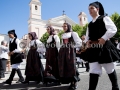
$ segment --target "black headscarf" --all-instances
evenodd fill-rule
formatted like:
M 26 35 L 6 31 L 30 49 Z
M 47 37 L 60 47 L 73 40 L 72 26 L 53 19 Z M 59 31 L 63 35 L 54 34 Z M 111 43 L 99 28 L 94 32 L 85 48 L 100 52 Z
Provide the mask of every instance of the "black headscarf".
M 15 38 L 16 37 L 17 39 L 17 36 L 15 32 L 15 30 L 12 30 L 8 31 L 8 34 L 13 34 Z
M 35 32 L 31 32 L 27 34 L 30 34 L 32 36 L 32 40 L 38 39 L 38 38 Z
M 72 30 L 71 25 L 67 23 L 63 23 L 66 24 L 68 29 L 67 30 L 66 32 L 71 32 Z
M 89 6 L 93 6 L 97 8 L 99 8 L 99 15 L 106 15 L 106 13 L 104 11 L 103 5 L 99 2 L 98 1 L 96 2 L 90 3 Z

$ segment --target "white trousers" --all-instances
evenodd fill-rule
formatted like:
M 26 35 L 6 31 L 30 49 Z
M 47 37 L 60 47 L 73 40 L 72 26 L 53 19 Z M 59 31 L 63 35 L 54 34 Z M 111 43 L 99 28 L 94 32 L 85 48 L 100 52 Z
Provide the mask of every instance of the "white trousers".
M 90 71 L 89 72 L 94 74 L 98 74 L 101 75 L 102 73 L 102 66 L 104 68 L 107 74 L 110 74 L 114 71 L 115 67 L 115 63 L 114 62 L 105 64 L 100 64 L 97 62 L 93 62 L 95 63 L 89 63 L 90 69 Z
M 16 64 L 12 64 L 12 69 L 20 69 L 21 64 L 20 66 L 20 64 L 22 63 L 18 63 Z

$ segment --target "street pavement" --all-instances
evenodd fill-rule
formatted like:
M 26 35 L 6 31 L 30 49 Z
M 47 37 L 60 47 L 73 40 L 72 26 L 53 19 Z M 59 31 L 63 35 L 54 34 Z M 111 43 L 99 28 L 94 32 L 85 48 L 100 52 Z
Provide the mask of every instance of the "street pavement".
M 12 90 L 14 89 L 19 90 L 34 90 L 32 89 L 37 90 L 68 90 L 69 84 L 64 84 L 56 86 L 54 85 L 50 85 L 46 86 L 41 83 L 37 85 L 35 82 L 30 82 L 29 86 L 28 84 L 25 84 L 17 83 L 15 82 L 19 79 L 18 78 L 17 74 L 16 74 L 14 79 L 12 83 L 12 85 L 8 85 L 1 83 L 4 81 L 7 79 L 8 79 L 8 78 L 10 74 L 10 72 L 7 72 L 5 75 L 6 78 L 3 80 L 0 80 L 0 90 L 9 90 L 7 89 Z M 80 74 L 81 81 L 79 82 L 78 83 L 78 88 L 75 90 L 88 90 L 89 82 L 89 73 L 87 72 L 85 72 L 85 68 L 79 68 L 78 70 Z M 111 90 L 111 86 L 112 87 L 109 79 L 104 69 L 103 68 L 103 72 L 102 75 L 99 79 L 98 85 L 96 90 Z M 118 77 L 118 82 L 120 88 L 120 64 L 119 62 L 116 66 L 116 70 Z M 21 65 L 21 69 L 22 73 L 24 76 L 25 78 L 24 72 L 25 70 L 26 60 L 23 60 L 23 63 Z M 45 61 L 46 60 L 42 59 L 42 62 L 45 67 Z

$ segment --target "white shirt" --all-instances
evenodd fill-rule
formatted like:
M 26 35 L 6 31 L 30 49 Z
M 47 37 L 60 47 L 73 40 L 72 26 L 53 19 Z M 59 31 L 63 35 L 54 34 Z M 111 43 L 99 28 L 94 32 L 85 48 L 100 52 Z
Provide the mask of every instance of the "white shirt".
M 106 30 L 107 30 L 105 34 L 100 38 L 104 38 L 102 39 L 107 40 L 115 35 L 117 31 L 117 28 L 113 22 L 110 18 L 111 17 L 106 16 L 103 18 L 103 22 L 105 23 Z M 89 39 L 89 35 L 88 37 L 89 33 L 88 28 L 87 28 L 85 41 L 86 43 Z M 95 22 L 99 16 L 96 17 L 96 18 L 91 21 L 94 22 Z
M 72 36 L 75 43 L 75 48 L 83 46 L 82 45 L 82 41 L 76 32 L 69 32 L 62 34 L 62 39 L 67 39 L 71 37 Z
M 20 41 L 17 37 L 15 42 L 17 45 L 17 49 L 13 50 L 14 53 L 21 53 L 22 49 L 20 46 Z M 13 38 L 12 40 L 11 38 L 11 44 L 13 42 L 15 38 Z
M 117 44 L 117 49 L 120 50 L 120 43 Z
M 47 40 L 47 44 L 48 43 L 52 42 L 52 39 L 53 37 L 56 43 L 56 47 L 58 48 L 59 51 L 60 45 L 60 40 L 58 35 L 53 35 L 55 36 L 52 35 L 51 34 Z
M 3 45 L 1 45 L 0 48 L 0 59 L 3 58 L 8 59 L 8 54 L 9 48 Z
M 37 46 L 37 52 L 42 53 L 42 54 L 45 53 L 46 50 L 44 44 L 38 39 L 30 41 L 29 45 L 29 49 L 31 46 L 35 46 L 35 42 Z

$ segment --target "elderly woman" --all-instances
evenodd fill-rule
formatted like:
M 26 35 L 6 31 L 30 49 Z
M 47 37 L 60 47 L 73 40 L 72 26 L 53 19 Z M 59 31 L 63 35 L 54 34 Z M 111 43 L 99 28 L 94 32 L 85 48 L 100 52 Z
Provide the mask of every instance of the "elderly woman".
M 9 49 L 7 45 L 7 41 L 2 41 L 0 47 L 0 79 L 4 78 L 5 76 L 4 72 L 6 71 L 6 62 L 8 58 L 8 53 Z
M 28 83 L 29 85 L 29 81 L 36 81 L 37 85 L 38 83 L 39 85 L 40 81 L 43 81 L 43 75 L 44 69 L 42 64 L 40 55 L 38 54 L 43 53 L 45 52 L 45 48 L 42 47 L 44 47 L 42 43 L 37 37 L 36 33 L 35 32 L 31 32 L 27 35 L 29 35 L 29 39 L 31 40 L 29 44 L 29 49 L 27 57 L 26 67 L 25 72 L 26 77 L 24 82 L 21 83 L 25 84 Z

